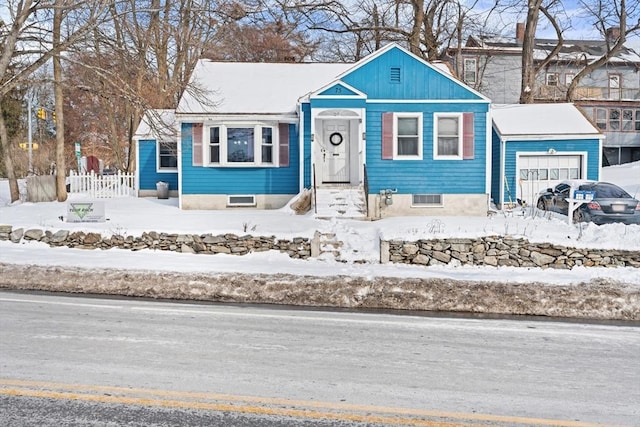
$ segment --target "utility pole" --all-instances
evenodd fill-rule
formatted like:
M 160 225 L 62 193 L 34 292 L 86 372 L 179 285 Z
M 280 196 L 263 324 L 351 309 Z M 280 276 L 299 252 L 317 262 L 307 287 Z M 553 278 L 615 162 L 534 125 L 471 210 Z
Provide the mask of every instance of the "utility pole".
M 33 175 L 33 155 L 32 126 L 32 107 L 31 98 L 28 94 L 28 175 Z

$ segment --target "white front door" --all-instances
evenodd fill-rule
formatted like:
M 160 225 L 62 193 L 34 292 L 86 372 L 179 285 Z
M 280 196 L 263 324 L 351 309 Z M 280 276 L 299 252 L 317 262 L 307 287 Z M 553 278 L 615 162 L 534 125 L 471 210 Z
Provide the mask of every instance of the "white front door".
M 515 191 L 520 199 L 526 201 L 528 205 L 536 205 L 538 192 L 553 187 L 564 180 L 577 179 L 584 179 L 586 173 L 582 169 L 582 155 L 520 155 L 518 159 L 518 174 L 519 188 Z
M 322 182 L 327 183 L 346 183 L 350 181 L 349 166 L 350 161 L 349 156 L 349 122 L 345 120 L 323 120 L 323 137 L 321 151 L 323 166 Z

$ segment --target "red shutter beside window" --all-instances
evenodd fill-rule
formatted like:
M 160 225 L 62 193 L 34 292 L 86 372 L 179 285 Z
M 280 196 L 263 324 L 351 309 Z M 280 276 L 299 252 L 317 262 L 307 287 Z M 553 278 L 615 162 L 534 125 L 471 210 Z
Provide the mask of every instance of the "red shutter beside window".
M 193 166 L 203 166 L 203 123 L 194 123 L 192 126 L 192 160 Z
M 290 158 L 290 152 L 289 129 L 289 124 L 285 123 L 279 123 L 279 167 L 288 167 L 290 163 L 289 156 Z
M 463 159 L 474 159 L 474 146 L 475 142 L 474 131 L 474 113 L 463 113 Z
M 393 113 L 382 113 L 382 159 L 393 159 Z

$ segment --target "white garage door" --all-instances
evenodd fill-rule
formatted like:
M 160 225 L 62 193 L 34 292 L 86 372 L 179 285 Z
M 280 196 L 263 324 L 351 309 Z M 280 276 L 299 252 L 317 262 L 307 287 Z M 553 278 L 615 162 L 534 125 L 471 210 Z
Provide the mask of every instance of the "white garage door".
M 582 155 L 540 155 L 533 156 L 525 155 L 520 155 L 517 162 L 518 174 L 518 186 L 516 193 L 518 198 L 525 201 L 530 205 L 536 203 L 536 196 L 540 191 L 554 186 L 563 180 L 572 179 L 584 179 L 584 172 L 582 169 Z

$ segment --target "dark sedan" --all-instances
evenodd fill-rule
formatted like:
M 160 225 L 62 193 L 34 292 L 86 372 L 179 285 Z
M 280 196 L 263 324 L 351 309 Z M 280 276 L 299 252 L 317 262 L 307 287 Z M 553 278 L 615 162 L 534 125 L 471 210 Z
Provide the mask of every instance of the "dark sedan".
M 624 190 L 616 185 L 605 182 L 591 182 L 563 181 L 563 182 L 539 194 L 537 205 L 538 209 L 556 212 L 566 215 L 568 214 L 570 198 L 575 196 L 576 189 L 583 195 L 588 194 L 593 195 L 593 199 L 581 204 L 573 213 L 574 222 L 592 222 L 596 224 L 616 223 L 633 224 L 640 224 L 640 201 L 631 196 Z

